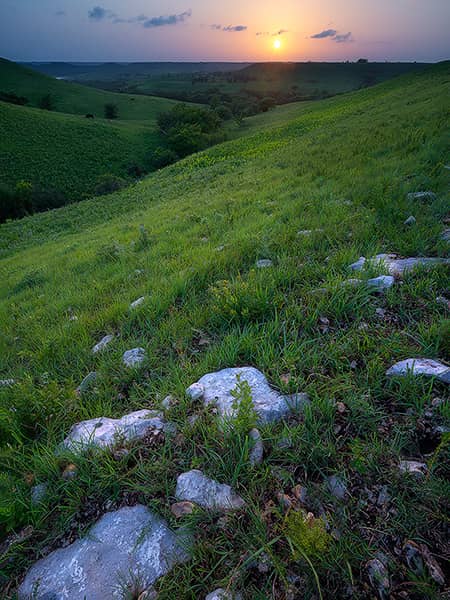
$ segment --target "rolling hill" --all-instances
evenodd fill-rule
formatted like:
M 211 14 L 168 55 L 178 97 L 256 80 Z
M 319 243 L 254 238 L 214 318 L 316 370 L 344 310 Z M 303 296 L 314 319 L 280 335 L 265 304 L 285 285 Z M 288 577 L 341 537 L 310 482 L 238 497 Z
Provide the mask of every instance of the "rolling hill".
M 448 270 L 444 264 L 397 275 L 383 292 L 372 289 L 367 278 L 387 274 L 387 265 L 372 265 L 356 276 L 348 265 L 380 253 L 441 258 L 448 256 L 448 244 L 442 236 L 448 209 L 448 102 L 450 67 L 449 62 L 366 89 L 315 103 L 288 106 L 250 120 L 235 139 L 187 158 L 116 194 L 0 225 L 0 379 L 0 455 L 4 471 L 0 479 L 0 532 L 4 538 L 0 568 L 1 597 L 12 599 L 30 565 L 59 547 L 66 549 L 105 513 L 140 503 L 164 518 L 173 529 L 194 534 L 189 558 L 155 583 L 160 600 L 202 598 L 218 587 L 244 593 L 244 598 L 371 598 L 404 591 L 410 599 L 439 598 L 443 589 L 441 574 L 447 545 L 448 457 L 446 382 L 414 376 L 387 377 L 386 370 L 399 360 L 421 357 L 448 362 Z M 258 461 L 250 461 L 254 440 L 247 435 L 257 420 L 251 404 L 253 390 L 241 381 L 231 390 L 238 416 L 228 425 L 218 421 L 217 407 L 185 389 L 204 375 L 225 368 L 248 366 L 261 370 L 274 389 L 284 394 L 308 393 L 310 404 L 283 420 L 257 424 L 264 450 Z M 89 418 L 118 417 L 142 409 L 157 409 L 177 428 L 132 441 L 117 440 L 114 450 L 76 452 L 59 446 L 74 424 Z M 192 505 L 181 517 L 175 510 L 177 478 L 191 468 L 233 488 L 245 501 L 236 512 L 209 511 Z M 144 361 L 132 369 L 124 365 L 124 352 L 135 348 Z M 104 351 L 93 353 L 93 346 L 107 335 L 113 336 Z M 142 592 L 138 579 L 123 591 L 135 598 Z

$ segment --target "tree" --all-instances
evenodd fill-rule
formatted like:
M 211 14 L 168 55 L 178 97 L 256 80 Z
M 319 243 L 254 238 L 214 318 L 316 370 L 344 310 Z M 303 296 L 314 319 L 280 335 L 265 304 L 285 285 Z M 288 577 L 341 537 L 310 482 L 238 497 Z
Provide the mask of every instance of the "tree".
M 261 112 L 266 112 L 276 106 L 276 103 L 274 98 L 269 96 L 262 99 L 259 104 L 259 108 Z
M 54 101 L 51 95 L 50 94 L 46 94 L 40 99 L 38 103 L 38 107 L 44 110 L 48 110 L 50 111 L 54 110 Z
M 106 119 L 117 119 L 118 117 L 118 108 L 116 104 L 112 103 L 106 103 L 104 106 L 104 115 Z
M 168 144 L 171 150 L 181 157 L 183 157 L 198 151 L 204 147 L 205 144 L 200 125 L 195 124 L 185 124 L 171 129 L 167 137 Z

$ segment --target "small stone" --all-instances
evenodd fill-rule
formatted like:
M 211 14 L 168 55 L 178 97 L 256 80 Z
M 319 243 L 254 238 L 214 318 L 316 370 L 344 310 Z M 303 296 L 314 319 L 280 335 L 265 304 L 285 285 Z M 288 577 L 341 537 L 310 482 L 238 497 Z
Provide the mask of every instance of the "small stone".
M 292 501 L 290 497 L 286 494 L 282 492 L 278 492 L 276 496 L 278 501 L 285 512 L 292 508 Z
M 428 472 L 428 468 L 426 464 L 422 462 L 411 460 L 404 460 L 399 462 L 399 468 L 402 473 L 408 473 L 420 478 L 424 477 Z
M 132 590 L 138 580 L 141 589 L 150 589 L 159 578 L 169 572 L 176 564 L 186 561 L 189 557 L 188 546 L 190 541 L 186 532 L 175 533 L 170 530 L 165 521 L 142 505 L 138 505 L 131 507 L 124 507 L 117 511 L 107 513 L 94 525 L 86 536 L 65 547 L 52 552 L 44 558 L 35 563 L 28 572 L 18 591 L 18 600 L 48 600 L 52 599 L 89 600 L 104 600 L 118 597 L 116 592 L 120 589 Z
M 219 588 L 209 593 L 205 598 L 205 600 L 241 600 L 242 598 L 241 594 L 235 594 L 222 588 Z
M 410 215 L 404 222 L 404 225 L 410 226 L 416 224 L 416 219 L 414 216 Z
M 265 268 L 272 267 L 273 265 L 273 261 L 269 259 L 261 259 L 256 262 L 256 267 L 259 268 Z
M 222 252 L 225 248 L 225 246 L 223 245 L 219 246 L 216 249 L 217 252 Z
M 105 335 L 92 349 L 92 353 L 95 354 L 100 351 L 101 351 L 114 339 L 114 335 Z
M 72 463 L 68 465 L 67 465 L 62 474 L 62 478 L 65 480 L 69 480 L 75 478 L 77 474 L 78 470 L 76 465 Z
M 378 291 L 383 291 L 390 288 L 394 285 L 395 281 L 394 277 L 389 275 L 382 275 L 375 278 L 367 279 L 367 286 L 371 289 Z
M 195 506 L 192 502 L 186 501 L 175 503 L 171 505 L 171 511 L 173 515 L 177 518 L 181 518 L 183 516 L 192 514 L 195 508 Z
M 137 367 L 144 362 L 146 358 L 146 354 L 144 349 L 140 347 L 126 351 L 123 355 L 123 362 L 127 367 L 132 368 Z
M 441 237 L 442 240 L 448 243 L 450 243 L 450 228 L 447 228 L 442 232 Z
M 336 407 L 337 411 L 341 414 L 343 414 L 345 413 L 347 409 L 346 405 L 342 402 L 338 402 L 336 403 Z M 356 368 L 356 364 L 355 366 L 352 366 L 355 361 L 352 361 L 351 365 L 349 366 L 353 369 Z
M 195 401 L 201 399 L 203 395 L 205 390 L 203 385 L 197 382 L 188 387 L 186 391 L 186 395 L 192 400 Z
M 7 379 L 0 380 L 0 387 L 9 387 L 15 385 L 15 380 L 11 378 Z
M 446 307 L 450 310 L 450 300 L 443 296 L 439 296 L 437 297 L 436 298 L 436 302 Z
M 173 396 L 169 395 L 164 398 L 164 399 L 161 403 L 162 408 L 166 410 L 169 410 L 174 404 L 175 400 Z
M 46 483 L 41 483 L 34 486 L 31 490 L 31 500 L 33 505 L 36 505 L 43 501 L 46 495 L 48 488 L 48 484 Z
M 260 433 L 258 429 L 254 428 L 249 433 L 250 438 L 253 442 L 253 446 L 250 451 L 249 456 L 249 461 L 252 466 L 254 466 L 262 463 L 263 459 L 264 449 L 262 438 Z
M 308 499 L 307 488 L 301 484 L 297 484 L 292 490 L 292 492 L 295 498 L 302 504 L 306 504 L 306 503 Z
M 407 196 L 408 200 L 413 201 L 417 200 L 420 201 L 434 201 L 437 197 L 435 193 L 431 191 L 421 191 L 417 192 L 412 192 L 407 194 Z
M 95 372 L 90 372 L 82 381 L 76 391 L 77 394 L 80 395 L 88 391 L 94 384 L 97 378 L 97 373 Z
M 175 495 L 178 500 L 181 500 L 193 502 L 206 509 L 224 511 L 244 508 L 245 504 L 244 500 L 227 484 L 221 484 L 216 481 L 205 476 L 200 470 L 195 469 L 182 474 L 178 477 Z
M 390 586 L 388 570 L 385 564 L 378 558 L 374 558 L 366 564 L 369 580 L 373 588 L 376 589 L 381 600 L 389 600 L 390 595 L 389 592 Z
M 388 270 L 390 275 L 400 277 L 405 273 L 409 272 L 419 267 L 428 269 L 440 265 L 446 265 L 450 264 L 450 259 L 434 257 L 413 257 L 401 259 L 395 254 L 388 254 L 379 254 L 369 259 L 361 257 L 355 262 L 349 268 L 355 271 L 361 271 L 367 266 L 383 268 Z
M 398 376 L 407 376 L 411 375 L 416 376 L 433 377 L 445 383 L 450 384 L 450 368 L 438 361 L 426 358 L 410 358 L 394 364 L 386 373 L 387 377 Z
M 343 479 L 338 475 L 333 475 L 326 478 L 326 481 L 329 492 L 336 498 L 340 500 L 345 500 L 347 493 L 347 487 Z
M 386 314 L 386 312 L 383 308 L 379 307 L 377 307 L 375 311 L 376 316 L 381 319 L 384 319 Z
M 144 303 L 145 299 L 145 297 L 141 297 L 131 303 L 129 308 L 132 310 L 138 307 Z
M 377 498 L 377 502 L 376 502 L 378 506 L 385 506 L 390 500 L 390 495 L 388 491 L 388 485 L 383 485 L 380 490 Z
M 264 552 L 260 556 L 257 567 L 258 571 L 263 574 L 268 573 L 269 571 L 272 567 L 272 562 L 268 554 Z
M 199 419 L 199 415 L 195 414 L 191 415 L 190 415 L 187 420 L 190 426 L 193 428 Z

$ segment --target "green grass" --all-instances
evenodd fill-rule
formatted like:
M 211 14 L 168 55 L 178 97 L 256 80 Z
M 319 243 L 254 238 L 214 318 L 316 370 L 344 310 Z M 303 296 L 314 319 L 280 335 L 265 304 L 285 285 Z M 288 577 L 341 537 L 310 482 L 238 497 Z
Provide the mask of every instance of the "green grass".
M 54 103 L 54 111 L 79 115 L 93 114 L 98 118 L 104 118 L 104 104 L 112 103 L 117 105 L 119 118 L 123 120 L 155 121 L 158 114 L 170 108 L 175 103 L 165 98 L 153 98 L 144 96 L 114 93 L 56 79 L 4 59 L 0 59 L 0 91 L 26 97 L 29 101 L 29 106 L 38 107 L 40 101 L 45 95 L 50 94 Z
M 5 535 L 29 526 L 29 536 L 10 545 L 0 566 L 5 598 L 10 598 L 25 569 L 44 551 L 76 537 L 108 507 L 140 501 L 176 523 L 170 513 L 177 475 L 193 467 L 234 486 L 247 502 L 247 509 L 224 520 L 200 512 L 186 519 L 196 525 L 194 558 L 159 581 L 162 598 L 197 598 L 220 586 L 245 590 L 246 598 L 285 598 L 294 576 L 300 597 L 343 597 L 351 584 L 355 597 L 370 597 L 364 564 L 380 550 L 389 556 L 393 584 L 413 598 L 438 598 L 438 589 L 429 577 L 414 577 L 397 551 L 407 538 L 426 543 L 439 559 L 444 553 L 448 464 L 445 450 L 435 454 L 430 475 L 421 482 L 398 474 L 399 457 L 422 457 L 421 430 L 432 400 L 447 393 L 442 384 L 416 379 L 387 381 L 384 370 L 395 361 L 414 355 L 448 360 L 446 308 L 435 300 L 449 285 L 445 268 L 412 274 L 382 297 L 338 284 L 350 275 L 346 267 L 360 256 L 391 250 L 403 255 L 445 256 L 447 247 L 440 237 L 448 204 L 448 99 L 449 63 L 369 89 L 316 104 L 291 107 L 258 117 L 236 134 L 242 137 L 190 157 L 117 194 L 0 226 L 0 334 L 1 378 L 15 377 L 17 386 L 0 389 L 0 457 L 5 473 L 0 483 L 0 518 Z M 222 432 L 210 412 L 188 401 L 183 390 L 208 371 L 248 364 L 258 367 L 281 392 L 307 391 L 312 405 L 303 417 L 261 428 L 266 450 L 263 465 L 251 469 L 248 462 L 249 441 L 245 433 Z M 128 456 L 54 456 L 54 449 L 77 420 L 103 415 L 116 416 L 145 407 L 157 407 L 168 392 L 177 398 L 168 415 L 182 434 L 157 446 L 133 446 Z M 287 522 L 276 497 L 299 483 L 307 487 L 315 517 L 324 509 L 334 535 L 299 543 L 302 523 Z M 345 508 L 339 511 L 325 489 L 323 478 L 337 471 L 345 475 L 351 495 Z M 120 365 L 123 350 L 142 345 L 149 356 L 143 369 L 129 372 Z M 94 368 L 99 374 L 95 389 L 79 399 L 73 392 L 83 377 Z M 391 498 L 387 512 L 369 503 L 366 490 L 375 494 L 386 483 Z M 49 484 L 48 497 L 36 507 L 31 506 L 30 485 L 45 481 Z M 433 189 L 439 197 L 429 205 L 408 201 L 406 192 Z M 91 347 L 106 333 L 120 333 L 105 353 L 92 356 Z M 66 482 L 60 476 L 67 462 L 76 462 L 79 476 Z M 264 553 L 271 559 L 267 573 L 261 574 L 253 564 Z M 434 410 L 433 423 L 444 424 L 449 415 L 446 405 Z M 272 258 L 273 269 L 254 270 L 258 258 Z M 129 303 L 144 294 L 146 301 L 140 309 L 130 313 Z M 297 230 L 322 228 L 324 233 L 298 238 Z M 418 219 L 415 228 L 402 225 L 411 213 Z M 187 420 L 192 413 L 200 417 L 193 426 Z M 385 319 L 377 317 L 376 307 L 385 310 Z M 142 244 L 141 223 L 149 233 Z M 337 401 L 346 405 L 343 413 L 336 409 Z M 289 437 L 291 447 L 279 447 Z

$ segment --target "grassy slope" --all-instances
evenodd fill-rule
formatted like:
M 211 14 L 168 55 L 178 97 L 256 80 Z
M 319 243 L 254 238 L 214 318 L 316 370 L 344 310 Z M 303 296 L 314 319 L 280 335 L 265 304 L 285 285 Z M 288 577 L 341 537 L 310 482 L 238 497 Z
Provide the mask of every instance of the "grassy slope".
M 431 580 L 416 581 L 393 551 L 407 538 L 425 541 L 436 555 L 444 553 L 443 502 L 447 491 L 442 454 L 436 461 L 429 479 L 418 481 L 398 476 L 398 457 L 420 457 L 418 424 L 433 397 L 445 391 L 420 380 L 388 382 L 383 373 L 395 360 L 421 355 L 447 359 L 444 341 L 445 308 L 434 301 L 449 283 L 445 269 L 411 275 L 382 298 L 369 297 L 363 289 L 342 288 L 337 284 L 349 275 L 346 266 L 360 256 L 390 250 L 406 255 L 445 255 L 446 247 L 440 239 L 449 173 L 443 167 L 448 149 L 445 130 L 449 76 L 448 64 L 427 72 L 298 110 L 283 124 L 283 112 L 271 113 L 274 125 L 187 159 L 122 192 L 96 201 L 88 201 L 0 227 L 3 255 L 0 265 L 1 377 L 16 377 L 21 383 L 10 389 L 0 389 L 2 459 L 12 479 L 3 481 L 2 520 L 10 529 L 33 525 L 32 537 L 11 546 L 1 572 L 15 581 L 42 548 L 56 547 L 62 538 L 71 540 L 106 507 L 140 500 L 173 521 L 169 510 L 177 474 L 194 466 L 233 486 L 249 501 L 249 508 L 220 526 L 210 516 L 195 516 L 197 540 L 193 561 L 164 578 L 161 598 L 198 598 L 222 584 L 245 588 L 249 598 L 286 598 L 286 575 L 298 574 L 303 596 L 312 597 L 317 585 L 307 564 L 292 563 L 275 494 L 300 482 L 308 487 L 314 513 L 322 503 L 342 537 L 313 561 L 325 597 L 342 597 L 352 579 L 356 598 L 367 593 L 364 563 L 379 550 L 389 554 L 394 585 L 404 581 L 410 598 L 438 597 Z M 256 365 L 282 392 L 309 391 L 313 403 L 305 418 L 261 429 L 266 447 L 265 464 L 252 470 L 245 461 L 248 445 L 245 435 L 224 438 L 209 413 L 187 402 L 183 389 L 207 371 L 243 364 Z M 76 420 L 102 415 L 113 416 L 158 403 L 169 392 L 179 400 L 169 414 L 184 435 L 157 448 L 135 448 L 127 458 L 77 459 L 78 478 L 62 481 L 60 472 L 73 457 L 54 458 L 52 451 Z M 352 494 L 345 511 L 336 510 L 322 485 L 323 476 L 337 471 L 347 476 Z M 121 368 L 122 351 L 139 345 L 147 348 L 147 366 L 136 373 Z M 392 512 L 359 503 L 365 486 L 376 494 L 380 484 L 388 484 Z M 273 566 L 266 575 L 243 568 L 243 559 L 263 550 L 271 555 Z M 49 481 L 49 498 L 37 507 L 30 507 L 29 481 Z M 89 370 L 99 372 L 98 386 L 87 397 L 77 398 L 73 390 Z M 434 189 L 440 197 L 430 205 L 418 205 L 405 199 L 407 191 Z M 93 357 L 89 349 L 107 332 L 121 333 L 106 353 Z M 275 268 L 255 272 L 255 259 L 271 257 Z M 310 238 L 297 238 L 296 230 L 319 227 L 325 231 Z M 142 294 L 147 298 L 143 308 L 130 314 L 128 304 Z M 408 229 L 401 224 L 412 212 L 418 225 Z M 193 412 L 201 418 L 192 429 L 186 420 Z M 277 442 L 289 436 L 293 447 L 280 449 Z M 141 222 L 149 231 L 149 240 L 138 237 Z M 330 400 L 344 402 L 346 410 L 342 416 Z M 385 309 L 385 320 L 375 314 L 376 307 Z M 330 287 L 326 294 L 313 293 L 320 287 Z M 273 499 L 273 513 L 263 513 Z M 438 418 L 449 417 L 444 406 Z
M 93 114 L 97 117 L 103 117 L 105 103 L 113 103 L 117 105 L 119 118 L 125 120 L 154 120 L 159 113 L 171 106 L 173 102 L 164 98 L 153 98 L 108 92 L 52 78 L 7 60 L 0 58 L 0 90 L 4 92 L 11 92 L 28 98 L 31 106 L 37 107 L 41 98 L 47 94 L 51 94 L 55 104 L 55 110 L 59 112 L 82 115 L 89 113 Z

